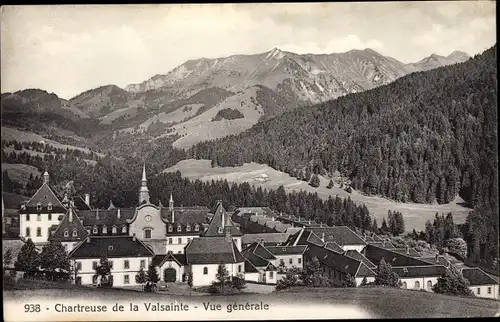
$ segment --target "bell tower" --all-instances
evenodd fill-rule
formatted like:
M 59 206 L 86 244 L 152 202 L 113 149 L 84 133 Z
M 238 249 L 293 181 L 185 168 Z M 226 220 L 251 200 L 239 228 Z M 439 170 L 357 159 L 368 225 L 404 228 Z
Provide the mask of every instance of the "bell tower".
M 141 187 L 139 193 L 139 203 L 140 205 L 144 203 L 145 202 L 149 204 L 150 203 L 149 196 L 149 191 L 147 185 L 146 172 L 145 168 L 145 164 L 144 162 L 143 167 L 141 183 Z

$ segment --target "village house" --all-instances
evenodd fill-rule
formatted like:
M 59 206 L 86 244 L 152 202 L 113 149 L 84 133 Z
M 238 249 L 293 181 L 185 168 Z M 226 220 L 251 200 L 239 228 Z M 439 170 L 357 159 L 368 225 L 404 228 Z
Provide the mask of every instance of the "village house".
M 496 280 L 481 269 L 477 267 L 468 267 L 462 269 L 461 272 L 464 278 L 466 278 L 469 282 L 469 287 L 476 297 L 488 298 L 499 300 L 499 285 L 498 280 Z

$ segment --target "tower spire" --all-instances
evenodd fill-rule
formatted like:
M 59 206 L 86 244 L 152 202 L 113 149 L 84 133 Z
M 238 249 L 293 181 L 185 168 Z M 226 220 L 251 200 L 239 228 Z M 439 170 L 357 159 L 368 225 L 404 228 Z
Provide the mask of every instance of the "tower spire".
M 44 184 L 48 184 L 49 183 L 49 179 L 50 177 L 48 172 L 47 169 L 46 169 L 43 175 L 43 180 Z
M 149 191 L 147 185 L 146 173 L 145 166 L 145 161 L 143 164 L 142 178 L 141 181 L 141 187 L 139 193 L 139 204 L 148 203 L 150 203 L 149 196 Z

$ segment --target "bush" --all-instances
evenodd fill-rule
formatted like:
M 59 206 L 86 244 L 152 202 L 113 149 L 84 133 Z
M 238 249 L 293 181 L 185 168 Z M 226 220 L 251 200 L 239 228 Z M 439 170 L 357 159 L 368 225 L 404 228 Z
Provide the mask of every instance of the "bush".
M 4 290 L 11 290 L 15 288 L 16 284 L 16 279 L 12 276 L 8 274 L 4 274 L 3 279 L 3 286 Z
M 287 270 L 286 275 L 283 279 L 279 280 L 276 286 L 276 290 L 282 290 L 298 285 L 299 280 L 298 279 L 298 275 L 299 273 L 297 269 L 293 268 Z
M 453 295 L 474 296 L 473 292 L 469 289 L 469 280 L 465 279 L 459 270 L 452 266 L 450 266 L 446 271 L 444 275 L 438 278 L 437 283 L 433 287 L 433 292 L 443 294 Z
M 240 291 L 246 288 L 246 282 L 244 279 L 244 278 L 238 276 L 234 276 L 232 280 L 232 287 Z
M 342 287 L 346 288 L 355 287 L 356 287 L 356 282 L 355 278 L 348 274 L 346 278 L 347 279 L 342 280 Z

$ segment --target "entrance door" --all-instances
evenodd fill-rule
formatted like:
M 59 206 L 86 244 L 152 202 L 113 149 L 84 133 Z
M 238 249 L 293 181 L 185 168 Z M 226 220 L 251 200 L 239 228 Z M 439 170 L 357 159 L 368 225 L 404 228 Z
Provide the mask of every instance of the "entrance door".
M 175 282 L 176 280 L 176 270 L 173 268 L 168 268 L 164 270 L 164 281 L 167 282 Z

